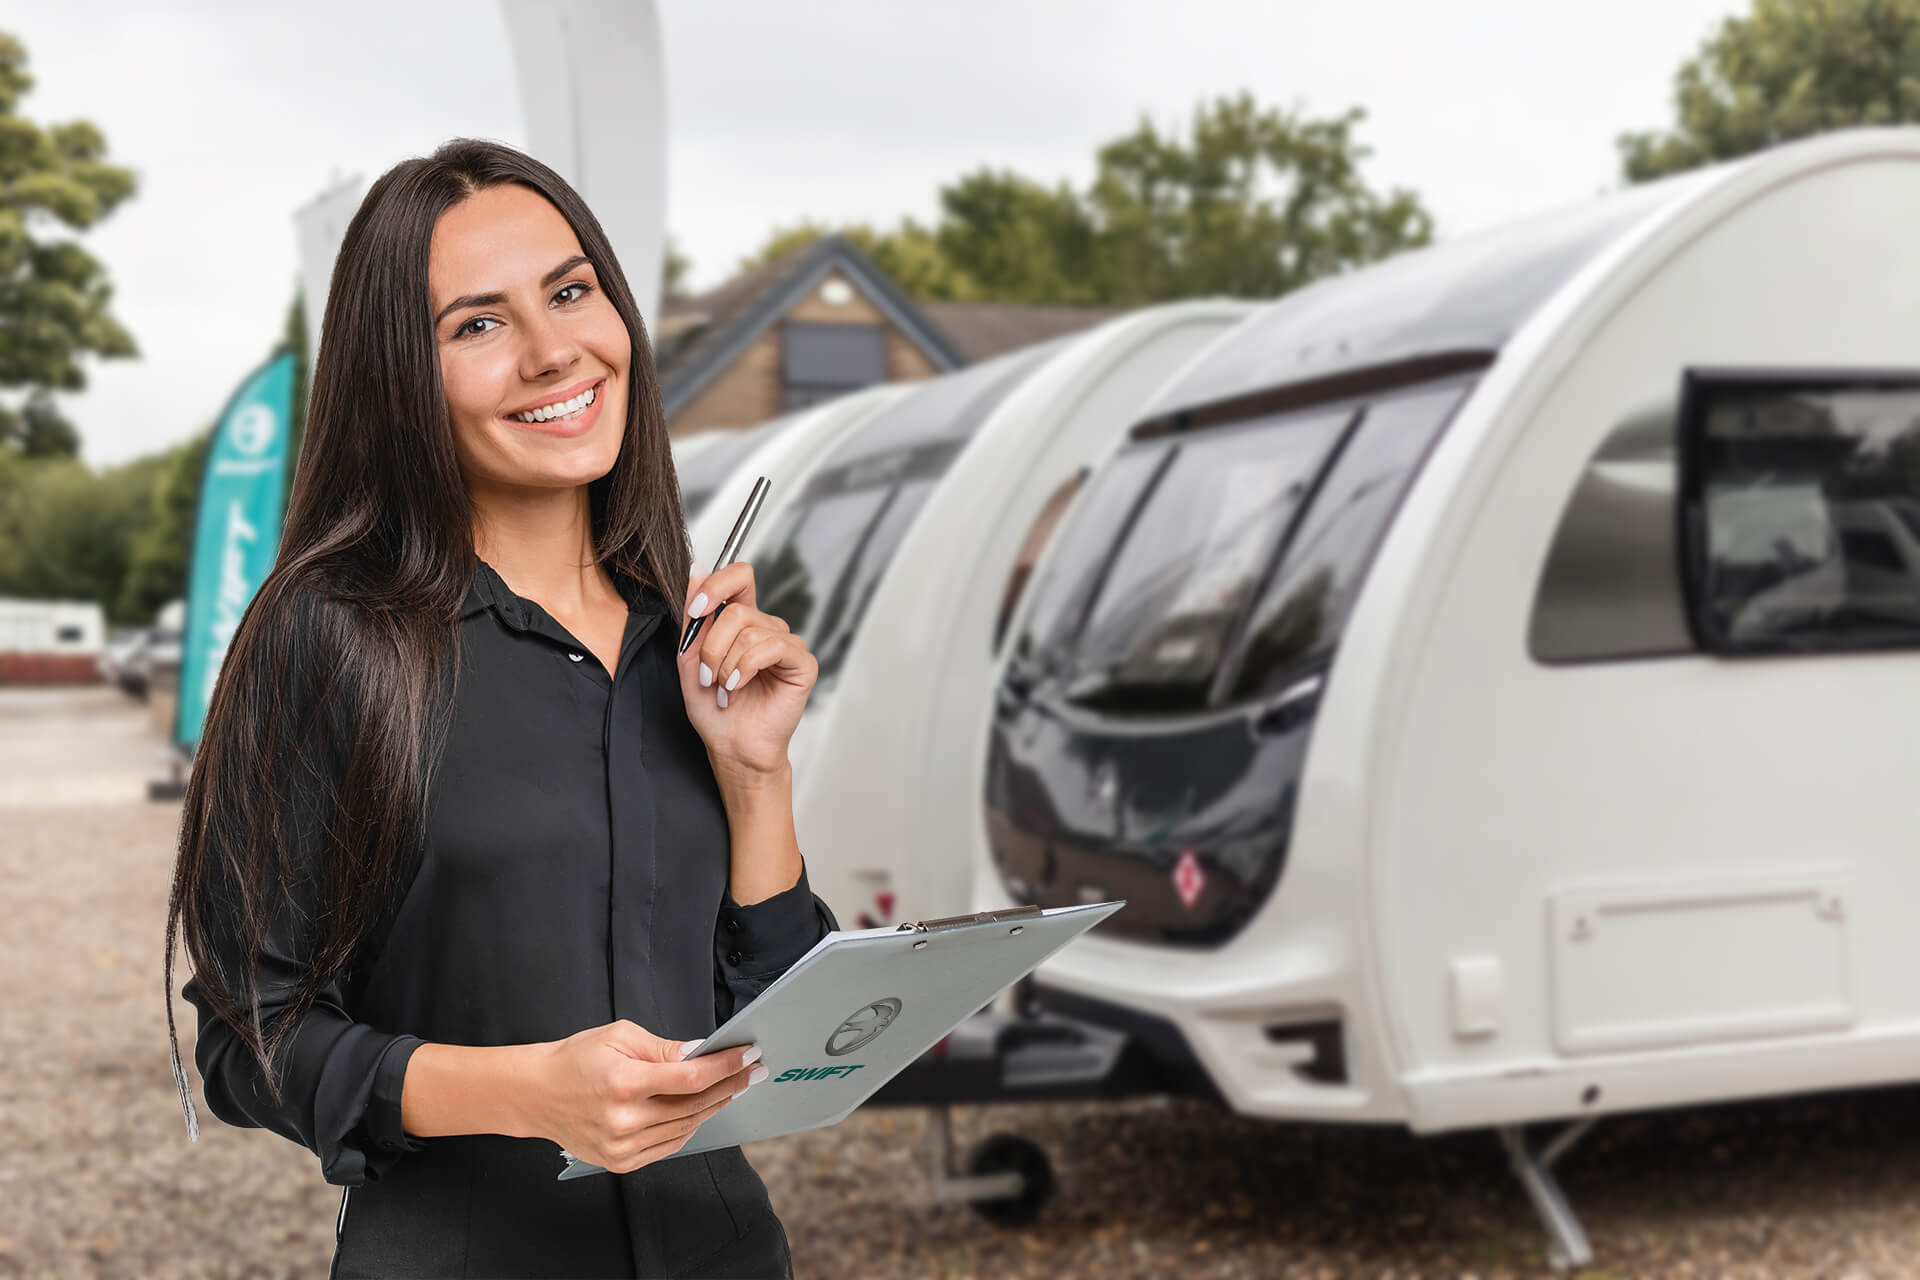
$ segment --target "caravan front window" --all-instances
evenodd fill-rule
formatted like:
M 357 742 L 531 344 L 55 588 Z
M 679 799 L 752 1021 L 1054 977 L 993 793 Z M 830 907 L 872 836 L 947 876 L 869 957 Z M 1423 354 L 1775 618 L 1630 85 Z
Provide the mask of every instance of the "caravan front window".
M 1344 411 L 1293 416 L 1280 424 L 1268 419 L 1241 427 L 1209 429 L 1186 438 L 1135 518 L 1100 585 L 1075 647 L 1064 697 L 1077 705 L 1122 713 L 1198 709 L 1204 705 L 1225 644 L 1275 546 L 1307 494 L 1326 457 L 1353 415 Z
M 1374 553 L 1421 462 L 1470 389 L 1471 383 L 1458 382 L 1383 399 L 1372 404 L 1330 471 L 1255 608 L 1235 670 L 1228 675 L 1230 701 L 1276 692 L 1331 655 Z
M 1781 653 L 1920 646 L 1920 392 L 1920 378 L 1778 376 L 1701 372 L 1690 376 L 1683 411 L 1683 474 L 1688 592 L 1695 628 L 1704 647 L 1723 653 Z
M 830 603 L 835 589 L 861 544 L 863 534 L 869 528 L 891 491 L 884 487 L 840 492 L 815 503 L 794 506 L 769 534 L 766 545 L 775 548 L 762 566 L 756 566 L 759 608 L 782 618 L 796 634 L 809 635 L 815 627 L 832 622 Z

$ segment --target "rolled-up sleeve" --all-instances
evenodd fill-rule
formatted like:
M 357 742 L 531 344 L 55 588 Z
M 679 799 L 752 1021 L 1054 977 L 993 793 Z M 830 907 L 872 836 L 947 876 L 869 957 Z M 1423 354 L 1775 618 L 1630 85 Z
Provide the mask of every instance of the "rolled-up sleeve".
M 829 907 L 811 891 L 804 862 L 798 880 L 792 887 L 752 905 L 740 906 L 728 892 L 723 898 L 715 933 L 715 1025 L 722 1023 L 760 994 L 838 925 Z
M 228 1125 L 268 1129 L 305 1146 L 319 1157 L 326 1182 L 352 1187 L 373 1181 L 407 1152 L 419 1149 L 423 1141 L 405 1133 L 401 1121 L 401 1093 L 408 1059 L 423 1040 L 407 1034 L 385 1033 L 351 1018 L 339 1005 L 337 987 L 324 988 L 282 1050 L 284 1064 L 278 1103 L 269 1095 L 259 1061 L 238 1034 L 210 1008 L 196 981 L 189 979 L 181 994 L 200 1012 L 194 1057 L 210 1110 Z

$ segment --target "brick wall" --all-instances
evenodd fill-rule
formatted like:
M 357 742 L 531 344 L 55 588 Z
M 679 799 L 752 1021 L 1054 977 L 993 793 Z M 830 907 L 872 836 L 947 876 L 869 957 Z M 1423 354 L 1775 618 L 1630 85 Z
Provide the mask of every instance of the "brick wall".
M 98 659 L 92 654 L 52 654 L 0 653 L 0 685 L 94 684 L 99 682 Z

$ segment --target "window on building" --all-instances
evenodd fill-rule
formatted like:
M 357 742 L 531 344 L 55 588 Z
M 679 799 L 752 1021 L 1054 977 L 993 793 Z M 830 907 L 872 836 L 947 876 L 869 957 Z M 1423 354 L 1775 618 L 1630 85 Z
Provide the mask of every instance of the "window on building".
M 783 404 L 787 410 L 805 407 L 888 379 L 886 331 L 877 325 L 788 322 L 783 327 Z
M 1902 377 L 1812 376 L 1714 372 L 1689 374 L 1681 417 L 1683 533 L 1688 600 L 1695 630 L 1703 647 L 1722 653 L 1784 653 L 1920 646 L 1920 374 Z

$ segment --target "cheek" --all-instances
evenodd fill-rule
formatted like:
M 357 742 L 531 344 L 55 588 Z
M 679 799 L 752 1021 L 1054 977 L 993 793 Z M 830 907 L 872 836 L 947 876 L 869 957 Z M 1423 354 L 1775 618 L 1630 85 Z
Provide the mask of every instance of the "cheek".
M 456 446 L 463 449 L 477 447 L 494 428 L 495 411 L 503 402 L 512 373 L 511 363 L 482 355 L 455 353 L 441 357 L 441 374 Z

